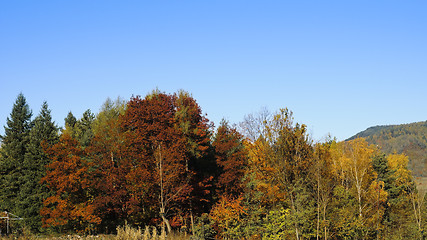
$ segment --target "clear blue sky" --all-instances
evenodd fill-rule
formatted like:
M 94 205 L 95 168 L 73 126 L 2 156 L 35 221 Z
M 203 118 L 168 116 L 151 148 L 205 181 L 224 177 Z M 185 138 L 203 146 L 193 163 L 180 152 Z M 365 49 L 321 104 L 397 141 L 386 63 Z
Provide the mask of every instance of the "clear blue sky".
M 35 116 L 39 112 L 42 102 L 47 101 L 57 124 L 62 126 L 67 113 L 71 111 L 79 118 L 87 108 L 96 113 L 107 97 L 115 98 L 120 96 L 127 100 L 133 95 L 144 96 L 156 87 L 168 93 L 181 89 L 191 92 L 209 118 L 217 125 L 223 117 L 234 123 L 242 121 L 245 115 L 266 107 L 273 111 L 286 106 L 294 112 L 295 121 L 306 124 L 315 141 L 330 133 L 341 141 L 372 125 L 398 124 L 427 120 L 427 1 L 184 1 L 118 1 L 92 0 L 88 1 L 1 1 L 0 7 L 0 133 L 4 133 L 4 126 L 18 94 L 23 92 Z

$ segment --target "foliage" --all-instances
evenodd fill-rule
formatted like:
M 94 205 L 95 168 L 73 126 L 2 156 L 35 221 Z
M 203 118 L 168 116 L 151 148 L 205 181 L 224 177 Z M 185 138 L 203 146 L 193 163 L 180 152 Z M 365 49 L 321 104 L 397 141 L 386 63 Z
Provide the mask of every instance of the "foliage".
M 270 210 L 267 216 L 263 225 L 265 231 L 262 239 L 270 240 L 288 239 L 293 238 L 295 234 L 293 229 L 293 225 L 290 212 L 290 209 L 286 209 L 282 207 L 276 210 Z
M 282 109 L 279 113 L 275 115 L 271 121 L 265 124 L 265 129 L 255 142 L 248 144 L 249 154 L 250 157 L 248 174 L 253 175 L 255 180 L 256 190 L 264 193 L 261 200 L 264 204 L 275 207 L 282 203 L 289 208 L 293 226 L 293 230 L 297 238 L 308 236 L 312 233 L 313 229 L 307 223 L 307 219 L 311 220 L 312 204 L 312 200 L 311 196 L 307 195 L 311 191 L 311 187 L 308 183 L 310 169 L 313 164 L 312 150 L 306 131 L 305 125 L 293 124 L 292 112 L 286 109 Z
M 420 186 L 421 181 L 415 182 L 408 167 L 411 157 L 401 153 L 382 153 L 378 147 L 361 138 L 341 142 L 331 139 L 321 142 L 313 143 L 304 124 L 295 123 L 291 111 L 285 108 L 274 114 L 264 110 L 255 115 L 248 115 L 238 129 L 224 120 L 214 129 L 195 99 L 184 90 L 170 95 L 156 90 L 143 98 L 136 96 L 127 101 L 107 99 L 97 115 L 88 110 L 77 120 L 70 111 L 65 120 L 65 127 L 58 136 L 58 129 L 52 121 L 47 104 L 43 104 L 40 114 L 31 122 L 31 113 L 22 94 L 17 99 L 6 127 L 0 152 L 1 207 L 25 217 L 24 231 L 94 234 L 107 233 L 110 239 L 188 239 L 189 234 L 198 239 L 420 239 L 426 227 L 427 211 L 426 193 Z M 15 223 L 13 231 L 18 232 L 19 228 Z M 417 135 L 415 127 L 410 134 Z M 183 234 L 172 234 L 178 230 Z
M 24 219 L 27 227 L 36 232 L 43 231 L 41 228 L 41 220 L 40 211 L 42 207 L 43 200 L 53 194 L 49 190 L 44 184 L 40 184 L 41 178 L 46 175 L 46 171 L 45 166 L 50 163 L 49 157 L 43 152 L 42 143 L 45 145 L 54 145 L 58 140 L 58 129 L 52 119 L 46 102 L 44 102 L 41 109 L 40 113 L 33 122 L 33 126 L 29 133 L 29 140 L 26 154 L 25 155 L 23 166 L 25 166 L 24 175 L 24 183 L 21 187 L 20 193 L 18 197 L 17 204 L 20 211 L 16 213 Z
M 426 177 L 427 171 L 427 121 L 425 122 L 419 122 L 407 124 L 371 127 L 365 130 L 348 139 L 350 140 L 359 137 L 365 138 L 368 143 L 378 146 L 385 154 L 394 154 L 392 153 L 404 154 L 409 157 L 408 167 L 414 176 L 422 176 Z
M 226 196 L 222 196 L 218 202 L 213 208 L 210 214 L 211 221 L 215 224 L 215 227 L 219 235 L 224 238 L 229 238 L 234 239 L 239 238 L 242 234 L 242 220 L 246 214 L 245 210 L 246 210 L 242 203 L 243 198 L 241 197 L 236 199 L 230 198 Z
M 213 144 L 215 151 L 216 162 L 219 168 L 219 172 L 217 186 L 220 195 L 225 195 L 233 197 L 237 197 L 243 192 L 243 186 L 241 181 L 244 175 L 247 164 L 247 151 L 244 145 L 243 136 L 234 128 L 230 127 L 228 123 L 223 120 L 217 130 Z
M 32 112 L 29 107 L 23 94 L 21 92 L 17 98 L 10 115 L 7 119 L 7 126 L 4 127 L 5 131 L 5 135 L 1 137 L 2 143 L 0 161 L 0 209 L 18 214 L 20 210 L 16 204 L 22 187 L 25 183 L 25 178 L 24 167 L 25 155 L 28 151 L 29 134 L 33 124 L 31 121 Z
M 185 202 L 188 194 L 191 190 L 188 179 L 192 172 L 186 167 L 185 140 L 178 130 L 174 127 L 175 123 L 175 109 L 173 99 L 170 95 L 160 93 L 148 97 L 144 99 L 137 97 L 131 99 L 128 104 L 127 109 L 121 121 L 122 127 L 125 132 L 126 144 L 128 147 L 126 151 L 126 160 L 130 170 L 126 177 L 128 184 L 128 191 L 133 195 L 135 204 L 131 204 L 131 211 L 140 211 L 143 203 L 147 206 L 155 206 L 158 200 L 159 215 L 168 227 L 170 233 L 171 227 L 168 218 L 169 211 L 173 212 L 178 210 L 179 202 Z
M 43 218 L 43 225 L 46 227 L 59 227 L 60 230 L 71 231 L 69 230 L 82 231 L 90 231 L 93 224 L 99 224 L 101 220 L 95 213 L 95 209 L 92 203 L 93 195 L 93 191 L 90 180 L 91 176 L 88 170 L 92 167 L 92 163 L 85 158 L 85 154 L 78 141 L 67 134 L 63 134 L 58 142 L 52 146 L 45 146 L 45 151 L 51 158 L 51 162 L 47 167 L 46 176 L 42 177 L 42 182 L 47 184 L 50 190 L 54 191 L 54 195 L 49 197 L 44 200 L 44 208 L 40 211 Z

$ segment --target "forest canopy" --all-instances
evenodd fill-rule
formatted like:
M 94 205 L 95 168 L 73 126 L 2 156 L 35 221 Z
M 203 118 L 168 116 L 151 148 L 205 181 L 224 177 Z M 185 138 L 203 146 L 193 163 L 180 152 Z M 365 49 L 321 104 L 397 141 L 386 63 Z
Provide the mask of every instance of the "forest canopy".
M 400 153 L 405 154 L 409 159 L 409 163 L 408 167 L 412 172 L 414 176 L 421 177 L 427 177 L 427 121 L 419 122 L 407 124 L 382 126 L 371 127 L 357 134 L 349 139 L 349 140 L 361 137 L 365 138 L 368 143 L 378 146 L 385 154 Z
M 117 226 L 128 224 L 135 227 L 154 226 L 170 231 L 182 231 L 202 239 L 422 239 L 425 235 L 427 212 L 426 193 L 417 188 L 408 165 L 409 159 L 405 151 L 390 152 L 371 143 L 373 137 L 356 137 L 341 143 L 332 138 L 313 143 L 305 124 L 295 122 L 291 110 L 283 108 L 273 113 L 266 111 L 247 115 L 238 126 L 223 120 L 216 128 L 190 93 L 181 90 L 172 94 L 155 90 L 143 97 L 135 96 L 128 100 L 106 100 L 97 114 L 88 109 L 79 119 L 70 112 L 64 119 L 65 127 L 61 129 L 53 122 L 48 104 L 44 102 L 35 119 L 23 94 L 19 94 L 7 120 L 0 150 L 0 210 L 13 213 L 25 219 L 14 228 L 25 227 L 36 233 L 114 233 Z M 411 129 L 412 138 L 425 140 L 415 127 Z

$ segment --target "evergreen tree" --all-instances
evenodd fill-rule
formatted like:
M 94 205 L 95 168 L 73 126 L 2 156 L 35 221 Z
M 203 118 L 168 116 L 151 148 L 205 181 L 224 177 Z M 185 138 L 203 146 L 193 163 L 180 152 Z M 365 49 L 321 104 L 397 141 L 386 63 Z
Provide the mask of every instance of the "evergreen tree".
M 21 92 L 17 98 L 12 110 L 11 116 L 7 118 L 7 126 L 4 127 L 5 131 L 5 135 L 1 136 L 2 142 L 0 165 L 0 209 L 3 211 L 8 211 L 13 213 L 17 213 L 16 200 L 21 188 L 25 181 L 23 177 L 24 165 L 24 157 L 27 151 L 28 139 L 29 132 L 32 126 L 31 119 L 32 113 L 23 94 Z
M 65 120 L 65 126 L 66 128 L 69 127 L 73 128 L 75 125 L 77 121 L 77 120 L 74 115 L 73 115 L 71 111 L 70 111 L 67 116 L 64 120 Z
M 48 188 L 44 184 L 40 184 L 40 180 L 46 173 L 45 166 L 50 163 L 48 156 L 44 153 L 42 145 L 52 145 L 58 141 L 58 128 L 52 120 L 51 114 L 48 108 L 48 104 L 44 101 L 39 115 L 35 118 L 33 126 L 29 133 L 29 137 L 27 149 L 24 160 L 24 165 L 23 175 L 24 183 L 21 187 L 18 197 L 17 203 L 19 216 L 23 217 L 27 226 L 28 226 L 34 231 L 41 231 L 41 221 L 40 210 L 44 199 L 51 195 Z
M 85 147 L 89 146 L 89 145 L 91 141 L 94 136 L 94 132 L 93 127 L 95 119 L 95 115 L 92 113 L 90 109 L 89 109 L 84 112 L 82 118 L 80 119 L 78 121 L 70 111 L 67 116 L 64 120 L 65 120 L 65 130 L 62 132 L 68 134 L 73 138 L 74 138 L 80 142 L 81 146 Z
M 64 118 L 65 124 L 65 128 L 61 131 L 64 133 L 68 133 L 70 136 L 75 137 L 75 126 L 77 122 L 77 120 L 75 116 L 73 115 L 71 111 L 70 111 L 65 119 Z
M 77 139 L 83 147 L 88 147 L 94 135 L 92 127 L 93 123 L 95 119 L 95 115 L 88 108 L 83 114 L 82 118 L 77 121 L 75 125 L 75 131 Z

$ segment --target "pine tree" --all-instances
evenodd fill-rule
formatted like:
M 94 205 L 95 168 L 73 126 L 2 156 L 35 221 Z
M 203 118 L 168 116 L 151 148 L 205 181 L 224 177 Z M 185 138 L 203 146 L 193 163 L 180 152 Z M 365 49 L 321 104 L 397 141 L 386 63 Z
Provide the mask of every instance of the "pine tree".
M 52 120 L 48 104 L 44 101 L 40 113 L 33 122 L 34 124 L 29 133 L 29 137 L 27 149 L 24 160 L 24 165 L 23 175 L 24 183 L 21 187 L 18 198 L 17 205 L 19 210 L 18 212 L 25 220 L 26 225 L 30 227 L 34 231 L 41 231 L 41 221 L 40 210 L 44 199 L 51 195 L 48 188 L 44 184 L 40 184 L 40 180 L 46 173 L 45 166 L 50 163 L 48 156 L 44 153 L 42 145 L 46 145 L 49 146 L 55 144 L 58 140 L 58 128 Z
M 0 209 L 3 211 L 8 211 L 14 213 L 18 212 L 17 211 L 16 201 L 22 185 L 25 181 L 23 177 L 24 168 L 23 166 L 25 153 L 27 152 L 28 140 L 29 132 L 32 126 L 31 119 L 32 113 L 23 94 L 21 92 L 17 98 L 11 113 L 10 118 L 7 118 L 7 126 L 5 126 L 5 135 L 1 136 L 2 142 L 0 165 Z

